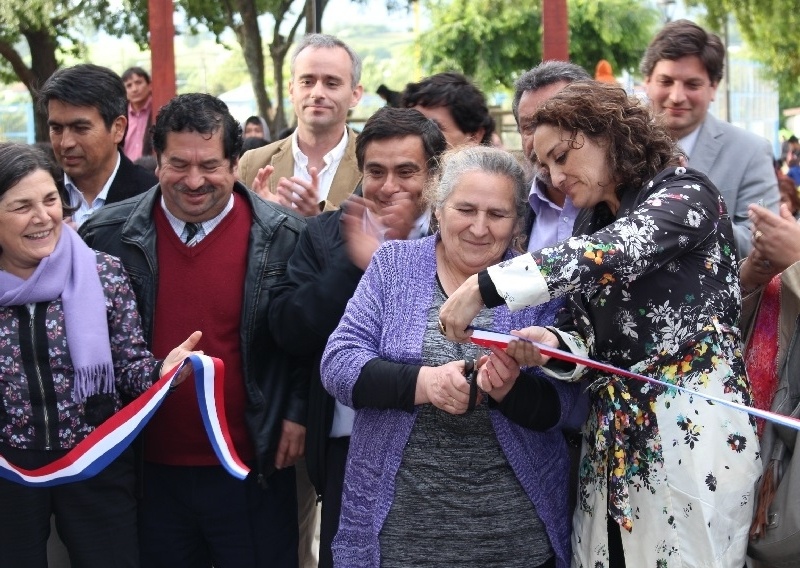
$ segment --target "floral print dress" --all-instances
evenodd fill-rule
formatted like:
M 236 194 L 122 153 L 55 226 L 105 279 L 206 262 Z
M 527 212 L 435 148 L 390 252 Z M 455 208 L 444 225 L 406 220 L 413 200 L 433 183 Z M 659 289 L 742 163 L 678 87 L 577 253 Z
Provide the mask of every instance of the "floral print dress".
M 679 166 L 662 172 L 640 191 L 624 195 L 616 217 L 600 222 L 599 208 L 582 216 L 600 229 L 488 269 L 494 285 L 511 308 L 540 303 L 554 297 L 567 296 L 570 314 L 557 331 L 566 345 L 599 360 L 702 393 L 750 405 L 750 391 L 743 364 L 738 326 L 741 304 L 732 228 L 722 197 L 703 174 Z M 746 414 L 670 388 L 579 367 L 567 380 L 584 380 L 591 393 L 591 412 L 584 426 L 578 502 L 573 523 L 573 567 L 599 568 L 608 566 L 607 514 L 620 524 L 627 566 L 636 568 L 709 567 L 743 567 L 753 504 L 753 488 L 761 470 L 758 442 L 752 419 Z

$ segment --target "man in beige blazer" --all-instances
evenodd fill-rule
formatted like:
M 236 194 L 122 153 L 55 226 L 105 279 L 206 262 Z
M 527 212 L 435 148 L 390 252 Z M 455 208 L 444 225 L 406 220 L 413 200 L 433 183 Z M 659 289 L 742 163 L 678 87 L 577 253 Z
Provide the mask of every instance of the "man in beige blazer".
M 238 178 L 263 198 L 292 208 L 307 217 L 337 208 L 354 190 L 361 178 L 355 151 L 356 133 L 346 125 L 348 111 L 359 103 L 364 90 L 360 83 L 361 60 L 353 50 L 338 38 L 322 34 L 309 34 L 297 46 L 292 57 L 289 93 L 297 119 L 297 127 L 291 136 L 263 147 L 246 152 L 238 162 Z M 319 523 L 316 492 L 308 476 L 304 457 L 296 463 L 299 533 L 299 568 L 313 568 L 317 564 L 314 536 Z M 306 427 L 291 422 L 290 427 L 296 430 L 284 439 L 305 445 Z
M 299 43 L 292 57 L 289 93 L 297 119 L 297 127 L 294 133 L 286 139 L 246 152 L 238 164 L 238 178 L 262 197 L 296 209 L 305 216 L 313 216 L 325 210 L 335 209 L 351 194 L 361 178 L 355 155 L 355 132 L 346 125 L 348 111 L 359 103 L 364 90 L 360 83 L 361 61 L 357 54 L 342 41 L 332 36 L 321 34 L 309 34 Z

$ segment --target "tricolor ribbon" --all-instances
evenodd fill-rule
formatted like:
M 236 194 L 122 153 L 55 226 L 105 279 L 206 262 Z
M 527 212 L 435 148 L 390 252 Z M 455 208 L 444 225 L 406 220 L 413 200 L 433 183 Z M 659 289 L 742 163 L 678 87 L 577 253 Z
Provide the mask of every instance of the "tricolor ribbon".
M 659 385 L 708 400 L 730 408 L 736 409 L 766 420 L 800 431 L 800 419 L 795 418 L 755 408 L 739 403 L 727 400 L 643 375 L 608 364 L 596 361 L 589 358 L 548 346 L 542 343 L 514 336 L 518 339 L 531 342 L 545 355 L 561 360 L 582 365 L 599 370 L 637 380 Z
M 51 463 L 35 470 L 28 470 L 16 467 L 0 456 L 0 478 L 32 487 L 50 487 L 91 478 L 105 468 L 123 452 L 144 427 L 160 406 L 181 369 L 188 363 L 194 367 L 196 390 L 202 418 L 213 449 L 225 469 L 233 476 L 243 480 L 250 471 L 238 456 L 232 442 L 225 417 L 223 387 L 224 365 L 221 360 L 203 355 L 192 354 L 183 363 L 152 385 L 148 390 L 96 428 L 65 455 Z

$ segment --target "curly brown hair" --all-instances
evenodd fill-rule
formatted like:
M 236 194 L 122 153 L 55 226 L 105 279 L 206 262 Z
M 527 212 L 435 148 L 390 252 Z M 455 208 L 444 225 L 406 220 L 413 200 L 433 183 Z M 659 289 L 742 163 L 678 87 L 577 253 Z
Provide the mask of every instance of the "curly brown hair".
M 642 185 L 667 166 L 679 164 L 680 152 L 666 130 L 648 107 L 638 99 L 630 96 L 620 87 L 595 81 L 584 81 L 570 84 L 540 106 L 535 113 L 531 125 L 534 129 L 543 124 L 551 125 L 569 133 L 575 148 L 579 147 L 576 137 L 579 132 L 604 147 L 609 166 L 617 185 L 616 192 L 618 197 L 629 191 L 638 191 Z

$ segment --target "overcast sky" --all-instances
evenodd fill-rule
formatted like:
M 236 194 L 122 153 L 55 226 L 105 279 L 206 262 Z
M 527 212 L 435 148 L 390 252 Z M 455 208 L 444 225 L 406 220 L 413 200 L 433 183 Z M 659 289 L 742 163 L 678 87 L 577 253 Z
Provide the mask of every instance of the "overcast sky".
M 362 5 L 350 0 L 329 0 L 323 15 L 323 30 L 328 26 L 346 24 L 350 22 L 355 23 L 384 23 L 388 28 L 405 30 L 412 28 L 414 24 L 413 12 L 396 11 L 389 14 L 386 9 L 386 2 L 382 0 L 368 0 Z

